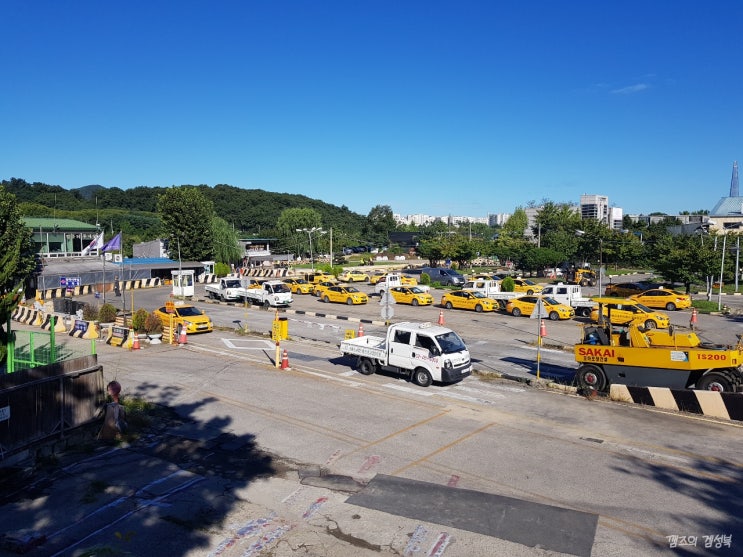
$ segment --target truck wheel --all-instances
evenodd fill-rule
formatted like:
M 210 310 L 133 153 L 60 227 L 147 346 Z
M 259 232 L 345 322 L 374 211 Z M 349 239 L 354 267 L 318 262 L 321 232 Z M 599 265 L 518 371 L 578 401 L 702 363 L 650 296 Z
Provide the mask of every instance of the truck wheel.
M 582 309 L 581 314 L 584 317 L 590 317 L 591 315 L 591 308 L 590 308 L 587 307 Z
M 554 311 L 553 311 L 549 313 L 549 318 L 551 321 L 555 321 L 559 320 L 559 316 L 558 312 Z
M 369 358 L 364 358 L 359 361 L 358 366 L 358 370 L 360 374 L 366 375 L 370 375 L 376 373 L 376 366 Z
M 422 387 L 426 387 L 430 386 L 432 382 L 432 378 L 430 374 L 426 369 L 422 368 L 416 368 L 413 372 L 412 379 L 414 383 Z
M 579 388 L 584 389 L 593 389 L 600 392 L 605 390 L 608 386 L 608 382 L 604 373 L 599 367 L 592 365 L 583 365 L 577 370 L 576 377 L 576 381 Z
M 674 303 L 670 302 L 666 304 L 665 309 L 668 311 L 674 311 L 676 310 L 676 306 Z
M 520 309 L 516 307 L 515 306 L 512 310 L 511 314 L 515 317 L 519 317 L 521 314 L 522 313 Z
M 719 372 L 709 372 L 702 376 L 696 383 L 696 389 L 721 392 L 732 392 L 734 391 L 732 383 L 727 376 Z
M 270 304 L 268 300 L 265 300 L 262 305 L 263 309 L 269 309 L 270 305 Z
M 657 328 L 657 323 L 656 325 L 655 321 L 649 319 L 644 323 L 644 327 L 647 329 L 653 329 Z
M 445 308 L 448 309 L 452 309 L 453 307 L 452 303 L 449 301 L 447 301 L 445 305 Z
M 323 302 L 328 303 L 330 302 L 329 298 L 326 294 L 322 300 Z
M 481 304 L 477 304 L 475 307 L 475 311 L 479 313 L 483 311 L 483 308 Z

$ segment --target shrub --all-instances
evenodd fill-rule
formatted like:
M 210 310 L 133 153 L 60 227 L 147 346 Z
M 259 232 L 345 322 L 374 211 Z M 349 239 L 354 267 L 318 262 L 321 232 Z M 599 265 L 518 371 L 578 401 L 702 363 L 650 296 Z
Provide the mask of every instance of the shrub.
M 429 274 L 425 273 L 421 273 L 420 278 L 420 284 L 425 285 L 430 285 L 431 283 L 431 278 Z
M 98 307 L 91 304 L 85 304 L 83 307 L 83 319 L 87 321 L 94 321 L 98 320 L 99 311 Z
M 99 311 L 98 316 L 98 320 L 102 323 L 110 323 L 116 321 L 117 309 L 111 304 L 107 303 L 102 305 Z
M 148 313 L 144 322 L 144 327 L 145 331 L 149 334 L 158 334 L 162 333 L 163 327 L 161 319 L 157 315 L 153 313 Z
M 513 279 L 509 276 L 504 278 L 501 283 L 501 290 L 505 292 L 513 292 L 515 287 L 515 283 Z
M 231 271 L 230 266 L 225 263 L 217 262 L 219 263 L 215 263 L 214 269 L 214 273 L 220 278 L 228 275 Z
M 145 321 L 148 315 L 147 309 L 139 308 L 134 313 L 132 317 L 132 327 L 134 331 L 139 332 L 145 331 Z

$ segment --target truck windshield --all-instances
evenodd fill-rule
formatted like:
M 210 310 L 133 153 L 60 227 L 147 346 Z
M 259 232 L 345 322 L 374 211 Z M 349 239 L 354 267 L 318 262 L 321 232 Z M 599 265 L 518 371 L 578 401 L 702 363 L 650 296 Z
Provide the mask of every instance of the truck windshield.
M 240 286 L 240 281 L 238 280 L 233 280 L 231 281 L 227 281 L 225 282 L 225 286 L 228 288 L 239 288 Z
M 436 336 L 436 339 L 444 354 L 454 353 L 466 350 L 466 346 L 460 337 L 455 332 L 452 331 Z

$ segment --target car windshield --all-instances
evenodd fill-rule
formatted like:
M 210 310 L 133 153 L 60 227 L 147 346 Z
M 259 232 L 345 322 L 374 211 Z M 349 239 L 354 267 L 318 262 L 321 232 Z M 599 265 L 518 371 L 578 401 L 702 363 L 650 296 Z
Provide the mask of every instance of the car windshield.
M 637 305 L 636 303 L 636 307 L 646 313 L 652 313 L 652 310 L 646 306 L 638 303 Z
M 436 340 L 441 348 L 443 354 L 455 353 L 466 350 L 466 346 L 460 337 L 455 332 L 452 331 L 436 336 Z
M 531 286 L 537 285 L 536 284 L 536 283 L 530 280 L 526 279 L 523 280 L 524 284 Z
M 471 292 L 472 295 L 477 298 L 485 298 L 487 297 L 484 293 L 480 292 Z
M 420 288 L 416 287 L 413 287 L 408 290 L 413 293 L 420 294 L 425 293 Z
M 352 286 L 348 286 L 346 289 L 347 292 L 352 293 L 359 292 L 359 291 L 356 287 Z
M 199 309 L 195 307 L 191 306 L 184 306 L 176 308 L 179 315 L 183 317 L 198 316 L 203 315 L 203 312 Z
M 559 302 L 553 298 L 549 297 L 545 297 L 544 299 L 543 297 L 544 302 L 552 306 L 560 305 L 560 302 Z

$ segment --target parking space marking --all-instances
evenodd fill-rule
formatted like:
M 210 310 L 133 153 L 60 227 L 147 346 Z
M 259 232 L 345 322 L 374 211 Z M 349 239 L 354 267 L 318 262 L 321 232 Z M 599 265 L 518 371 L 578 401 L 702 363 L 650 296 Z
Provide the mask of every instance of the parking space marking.
M 222 342 L 229 348 L 239 350 L 259 350 L 274 349 L 275 345 L 273 342 L 260 339 L 242 339 L 236 338 L 234 339 L 222 339 Z

